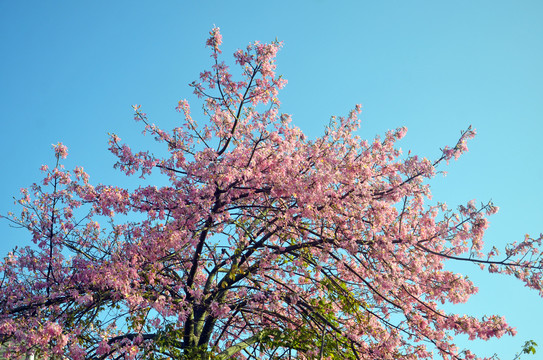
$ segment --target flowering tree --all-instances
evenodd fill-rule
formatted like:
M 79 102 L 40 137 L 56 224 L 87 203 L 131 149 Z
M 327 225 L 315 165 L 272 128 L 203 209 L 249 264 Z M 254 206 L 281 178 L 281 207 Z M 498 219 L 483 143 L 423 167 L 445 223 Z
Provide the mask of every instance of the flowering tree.
M 68 150 L 60 143 L 54 146 L 56 163 L 53 169 L 43 165 L 44 181 L 22 191 L 20 215 L 10 214 L 6 218 L 31 232 L 35 246 L 15 249 L 0 264 L 0 340 L 13 357 L 30 352 L 44 356 L 77 359 L 263 359 L 282 358 L 317 359 L 426 359 L 438 355 L 444 359 L 475 359 L 471 351 L 458 349 L 452 336 L 466 333 L 470 339 L 485 339 L 515 333 L 501 316 L 478 318 L 445 313 L 440 304 L 465 302 L 477 289 L 466 277 L 443 269 L 446 260 L 471 261 L 492 272 L 511 274 L 543 294 L 541 276 L 542 260 L 537 250 L 542 238 L 528 238 L 507 247 L 503 258 L 496 261 L 497 249 L 484 254 L 482 237 L 488 223 L 484 216 L 498 211 L 491 203 L 477 207 L 473 201 L 453 212 L 444 204 L 424 205 L 431 193 L 425 181 L 435 175 L 439 166 L 467 150 L 466 141 L 476 133 L 468 127 L 454 147 L 444 147 L 441 157 L 434 161 L 409 155 L 402 157 L 394 143 L 407 133 L 404 127 L 368 142 L 357 137 L 359 105 L 346 117 L 333 118 L 322 137 L 310 141 L 290 123 L 290 116 L 279 112 L 278 92 L 287 82 L 275 73 L 274 58 L 281 43 L 255 43 L 233 54 L 243 73 L 236 82 L 225 64 L 219 61 L 221 36 L 216 27 L 207 41 L 215 65 L 190 86 L 203 101 L 204 125 L 193 120 L 187 101 L 181 100 L 177 108 L 184 116 L 183 124 L 168 132 L 151 123 L 139 106 L 134 106 L 136 120 L 166 148 L 165 156 L 133 151 L 114 134 L 110 139 L 110 149 L 119 159 L 115 166 L 127 175 L 161 173 L 168 185 L 140 187 L 132 191 L 118 186 L 92 185 L 81 167 L 69 172 L 60 165 Z

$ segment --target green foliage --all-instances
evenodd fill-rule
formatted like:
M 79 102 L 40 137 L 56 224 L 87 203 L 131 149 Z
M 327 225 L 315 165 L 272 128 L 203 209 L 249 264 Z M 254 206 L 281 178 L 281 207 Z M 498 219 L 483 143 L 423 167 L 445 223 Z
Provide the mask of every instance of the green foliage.
M 182 354 L 182 342 L 179 340 L 183 338 L 183 333 L 181 329 L 174 329 L 172 325 L 168 325 L 165 330 L 159 333 L 158 339 L 155 341 L 153 349 L 146 354 L 150 360 L 175 359 L 181 358 Z
M 320 333 L 320 329 L 316 329 L 308 326 L 295 329 L 287 329 L 283 330 L 275 329 L 269 329 L 264 331 L 261 338 L 260 347 L 260 352 L 269 352 L 280 348 L 293 350 L 292 354 L 299 352 L 305 353 L 317 349 L 323 358 L 332 359 L 338 359 L 354 360 L 356 358 L 350 349 L 345 348 L 341 342 L 335 337 L 333 333 L 324 331 L 324 334 Z M 273 356 L 269 359 L 275 359 Z M 276 357 L 278 359 L 285 357 Z
M 532 340 L 529 340 L 524 344 L 522 352 L 526 354 L 534 354 L 536 353 L 536 349 L 534 348 L 538 345 L 537 344 L 536 342 Z
M 537 343 L 536 342 L 532 340 L 527 340 L 523 346 L 521 353 L 517 353 L 514 359 L 512 360 L 515 360 L 520 359 L 522 354 L 529 354 L 534 355 L 536 352 Z

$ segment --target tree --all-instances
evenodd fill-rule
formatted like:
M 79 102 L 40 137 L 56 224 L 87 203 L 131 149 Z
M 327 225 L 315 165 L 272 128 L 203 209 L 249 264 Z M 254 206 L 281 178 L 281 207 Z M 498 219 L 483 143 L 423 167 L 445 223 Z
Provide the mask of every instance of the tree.
M 136 120 L 166 148 L 163 155 L 134 151 L 112 133 L 109 150 L 119 158 L 115 166 L 127 175 L 139 174 L 144 180 L 155 171 L 162 175 L 168 185 L 158 187 L 151 183 L 132 190 L 118 186 L 92 185 L 81 167 L 67 172 L 60 163 L 68 151 L 61 143 L 54 145 L 56 164 L 51 169 L 43 165 L 44 181 L 22 191 L 20 215 L 8 214 L 8 220 L 30 231 L 35 246 L 16 249 L 1 262 L 0 311 L 0 338 L 11 354 L 26 354 L 30 348 L 38 355 L 86 359 L 274 359 L 278 358 L 321 359 L 426 359 L 438 354 L 444 359 L 475 359 L 469 350 L 460 351 L 454 343 L 454 334 L 467 334 L 471 339 L 497 337 L 515 332 L 500 315 L 478 318 L 446 313 L 439 304 L 465 302 L 477 289 L 467 277 L 444 269 L 446 260 L 468 261 L 494 272 L 514 275 L 543 294 L 541 278 L 542 260 L 537 250 L 543 238 L 527 238 L 505 248 L 505 258 L 497 261 L 498 250 L 483 253 L 483 234 L 487 226 L 486 216 L 498 210 L 491 202 L 477 207 L 473 201 L 453 212 L 445 204 L 425 205 L 431 191 L 425 181 L 435 175 L 439 167 L 467 150 L 466 141 L 476 133 L 469 127 L 453 147 L 444 147 L 441 157 L 434 161 L 410 155 L 403 156 L 394 143 L 407 133 L 404 127 L 368 142 L 357 137 L 359 105 L 345 117 L 333 117 L 323 136 L 309 141 L 298 128 L 290 125 L 290 115 L 280 113 L 277 93 L 287 82 L 275 73 L 274 59 L 281 43 L 255 43 L 233 54 L 243 73 L 237 82 L 219 59 L 222 37 L 215 27 L 206 43 L 212 49 L 213 69 L 200 73 L 200 81 L 190 84 L 203 103 L 203 126 L 193 120 L 188 102 L 182 99 L 176 109 L 184 115 L 184 123 L 168 132 L 151 123 L 139 105 L 134 106 Z

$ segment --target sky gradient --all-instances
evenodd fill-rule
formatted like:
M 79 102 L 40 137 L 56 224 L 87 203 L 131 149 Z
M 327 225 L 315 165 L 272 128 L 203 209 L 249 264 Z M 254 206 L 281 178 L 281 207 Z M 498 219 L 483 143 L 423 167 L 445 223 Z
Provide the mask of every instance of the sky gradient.
M 485 237 L 487 243 L 502 248 L 508 242 L 521 241 L 526 233 L 536 236 L 543 230 L 543 166 L 541 144 L 543 128 L 543 1 L 344 1 L 339 4 L 328 0 L 259 2 L 251 1 L 90 1 L 0 1 L 0 88 L 2 172 L 0 179 L 0 215 L 15 209 L 12 198 L 20 189 L 40 180 L 40 164 L 53 165 L 52 143 L 63 142 L 70 151 L 65 167 L 84 166 L 94 184 L 126 184 L 123 174 L 111 169 L 115 159 L 107 150 L 107 133 L 112 131 L 135 148 L 146 149 L 154 140 L 141 136 L 141 125 L 133 122 L 131 105 L 140 104 L 152 121 L 168 129 L 183 119 L 174 109 L 179 99 L 195 99 L 187 85 L 212 64 L 204 45 L 210 29 L 216 24 L 223 35 L 223 59 L 233 66 L 232 52 L 256 40 L 268 42 L 277 38 L 285 43 L 277 58 L 278 72 L 290 82 L 279 95 L 283 111 L 293 115 L 293 124 L 301 128 L 311 139 L 321 134 L 331 115 L 344 115 L 359 102 L 363 105 L 361 137 L 368 138 L 400 126 L 408 126 L 408 135 L 399 143 L 403 150 L 431 158 L 439 156 L 441 147 L 455 144 L 461 132 L 471 124 L 479 135 L 468 144 L 470 152 L 446 168 L 447 177 L 438 176 L 431 182 L 435 201 L 445 201 L 451 208 L 475 198 L 478 202 L 494 201 L 501 211 L 490 219 L 491 225 Z M 466 304 L 449 309 L 472 314 L 502 314 L 518 329 L 518 336 L 485 342 L 462 342 L 465 346 L 487 357 L 497 352 L 503 360 L 511 359 L 526 340 L 533 339 L 541 345 L 536 358 L 543 358 L 543 300 L 514 279 L 482 273 L 473 266 L 450 265 L 472 278 L 481 291 Z M 4 256 L 13 246 L 28 243 L 29 235 L 0 219 L 0 256 Z

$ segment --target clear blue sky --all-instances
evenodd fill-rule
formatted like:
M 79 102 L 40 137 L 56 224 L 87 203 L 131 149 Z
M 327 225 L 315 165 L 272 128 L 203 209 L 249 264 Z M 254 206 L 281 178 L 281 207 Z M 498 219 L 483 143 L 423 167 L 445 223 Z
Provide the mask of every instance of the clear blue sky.
M 131 104 L 141 104 L 154 122 L 170 128 L 181 118 L 173 109 L 180 98 L 192 98 L 188 84 L 210 65 L 209 53 L 203 46 L 209 30 L 215 24 L 222 29 L 225 60 L 230 61 L 232 52 L 252 41 L 282 40 L 285 44 L 278 57 L 278 71 L 290 81 L 280 95 L 284 112 L 293 114 L 293 122 L 311 137 L 319 135 L 331 115 L 343 115 L 357 103 L 364 105 L 360 135 L 367 138 L 404 124 L 410 130 L 400 147 L 431 158 L 439 155 L 439 148 L 455 142 L 461 130 L 472 124 L 480 134 L 469 144 L 470 152 L 448 168 L 449 176 L 433 181 L 435 200 L 446 201 L 451 207 L 475 198 L 479 201 L 493 200 L 502 210 L 492 218 L 486 241 L 497 246 L 523 238 L 525 233 L 536 235 L 543 230 L 543 168 L 541 144 L 543 125 L 543 1 L 360 1 L 165 1 L 0 1 L 0 88 L 2 172 L 0 179 L 0 214 L 13 209 L 12 195 L 40 178 L 39 165 L 52 162 L 51 144 L 62 140 L 69 148 L 68 168 L 80 164 L 90 173 L 92 182 L 117 183 L 124 178 L 112 169 L 114 158 L 107 151 L 107 132 L 114 132 L 134 145 L 144 148 L 152 139 L 139 137 L 141 128 L 133 122 Z M 481 291 L 466 305 L 455 310 L 476 314 L 504 314 L 519 331 L 518 337 L 466 345 L 486 356 L 497 352 L 508 360 L 530 338 L 541 344 L 537 359 L 543 359 L 543 300 L 512 279 L 477 272 L 471 267 L 458 267 L 476 281 Z M 0 221 L 0 256 L 17 244 L 29 241 L 26 232 L 10 229 L 6 221 Z

